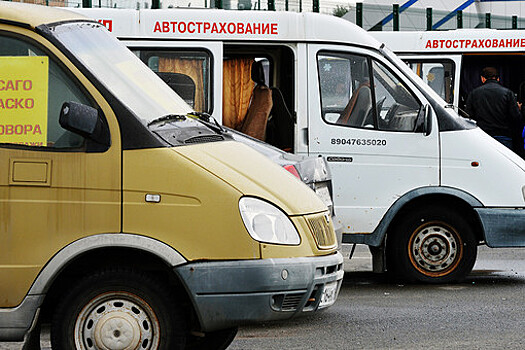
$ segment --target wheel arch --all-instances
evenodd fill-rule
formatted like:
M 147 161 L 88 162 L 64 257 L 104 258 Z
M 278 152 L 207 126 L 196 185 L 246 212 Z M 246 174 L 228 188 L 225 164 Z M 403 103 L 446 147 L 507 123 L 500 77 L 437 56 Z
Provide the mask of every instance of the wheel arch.
M 164 282 L 168 282 L 174 291 L 178 291 L 182 297 L 189 299 L 181 282 L 173 271 L 172 267 L 186 263 L 186 259 L 171 247 L 157 240 L 145 236 L 117 233 L 119 234 L 103 234 L 91 236 L 76 241 L 65 247 L 52 258 L 41 272 L 30 290 L 29 294 L 40 294 L 45 296 L 41 308 L 41 318 L 47 321 L 65 289 L 70 287 L 77 280 L 92 272 L 104 268 L 119 266 L 147 272 L 153 274 Z
M 415 189 L 401 196 L 389 209 L 366 243 L 371 246 L 376 247 L 384 246 L 386 241 L 386 237 L 390 228 L 397 224 L 405 214 L 415 207 L 419 207 L 428 203 L 445 206 L 449 208 L 454 208 L 463 212 L 466 216 L 473 227 L 473 231 L 477 240 L 482 241 L 485 235 L 479 216 L 473 208 L 483 207 L 483 204 L 476 198 L 470 194 L 462 190 L 455 188 L 438 186 L 440 187 L 426 187 Z

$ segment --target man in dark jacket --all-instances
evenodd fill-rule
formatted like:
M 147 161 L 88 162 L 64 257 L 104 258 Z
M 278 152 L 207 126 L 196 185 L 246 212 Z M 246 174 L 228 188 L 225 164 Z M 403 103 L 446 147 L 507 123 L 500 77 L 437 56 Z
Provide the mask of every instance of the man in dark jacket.
M 483 85 L 473 90 L 468 96 L 466 106 L 466 110 L 470 117 L 475 120 L 480 128 L 500 142 L 512 150 L 512 136 L 517 128 L 523 124 L 520 111 L 514 93 L 510 90 L 499 84 L 499 75 L 497 69 L 493 67 L 485 67 L 481 73 L 481 80 Z

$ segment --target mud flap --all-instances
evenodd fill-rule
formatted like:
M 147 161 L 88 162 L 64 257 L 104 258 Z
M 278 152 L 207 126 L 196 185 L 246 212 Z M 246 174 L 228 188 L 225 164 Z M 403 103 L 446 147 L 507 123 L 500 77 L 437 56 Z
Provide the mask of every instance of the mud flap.
M 29 330 L 26 334 L 24 338 L 24 342 L 22 350 L 41 350 L 40 341 L 41 327 L 41 323 L 39 317 L 40 309 L 38 309 L 36 313 L 31 326 Z
M 370 246 L 369 247 L 370 251 L 372 255 L 372 260 L 373 272 L 376 273 L 382 273 L 386 271 L 385 247 L 384 244 L 378 247 Z

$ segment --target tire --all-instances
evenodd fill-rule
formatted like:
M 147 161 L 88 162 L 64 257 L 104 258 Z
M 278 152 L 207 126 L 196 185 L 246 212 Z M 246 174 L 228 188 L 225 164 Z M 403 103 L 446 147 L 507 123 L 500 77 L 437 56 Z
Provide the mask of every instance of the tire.
M 168 288 L 155 280 L 139 272 L 115 269 L 101 271 L 83 279 L 64 295 L 53 316 L 51 327 L 51 343 L 54 350 L 134 349 L 167 350 L 184 349 L 186 338 L 188 333 L 182 311 L 175 304 Z
M 475 263 L 477 252 L 477 243 L 470 225 L 459 213 L 437 206 L 416 209 L 403 217 L 395 226 L 391 234 L 387 239 L 387 269 L 390 275 L 395 278 L 411 282 L 436 283 L 450 283 L 461 282 L 471 271 Z
M 206 333 L 202 337 L 193 336 L 189 338 L 185 348 L 187 350 L 223 350 L 228 348 L 228 347 L 233 341 L 238 331 L 237 327 L 233 328 L 212 332 Z

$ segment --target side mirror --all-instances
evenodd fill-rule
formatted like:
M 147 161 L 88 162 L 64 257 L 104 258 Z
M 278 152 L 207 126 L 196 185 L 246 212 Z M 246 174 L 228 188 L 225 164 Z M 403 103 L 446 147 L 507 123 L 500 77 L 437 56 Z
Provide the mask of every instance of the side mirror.
M 99 144 L 106 146 L 110 145 L 109 131 L 107 126 L 102 119 L 99 117 L 97 109 L 83 104 L 72 101 L 63 103 L 61 110 L 59 121 L 60 125 L 65 129 L 80 135 Z
M 432 130 L 432 110 L 430 106 L 430 105 L 427 104 L 424 109 L 424 113 L 423 130 L 425 136 L 429 136 Z

